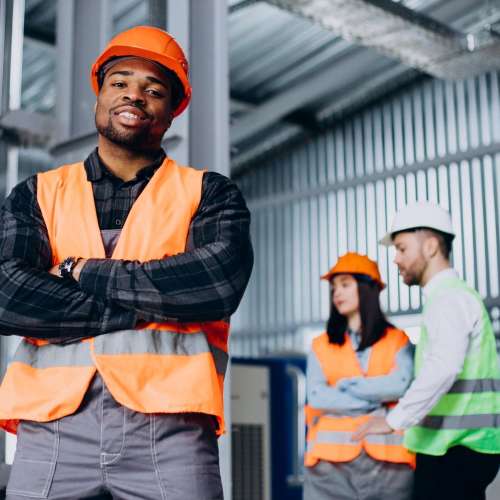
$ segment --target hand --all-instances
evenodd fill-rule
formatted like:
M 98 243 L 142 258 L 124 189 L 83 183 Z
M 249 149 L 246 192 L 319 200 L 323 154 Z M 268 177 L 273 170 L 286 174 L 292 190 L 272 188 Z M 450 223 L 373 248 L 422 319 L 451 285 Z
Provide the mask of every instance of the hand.
M 343 392 L 345 391 L 349 391 L 353 386 L 357 385 L 359 380 L 363 378 L 361 377 L 352 377 L 348 378 L 340 378 L 336 384 L 336 388 L 341 391 Z
M 357 377 L 350 379 L 350 383 L 345 390 L 355 397 L 368 401 L 376 401 L 378 397 L 374 396 L 374 392 L 377 393 L 377 387 L 372 383 L 373 381 L 368 378 L 362 377 Z
M 53 275 L 57 277 L 61 278 L 59 270 L 59 265 L 56 265 L 51 268 L 50 268 L 48 272 Z
M 381 416 L 376 416 L 371 418 L 367 422 L 361 425 L 353 435 L 352 438 L 355 441 L 360 441 L 365 438 L 369 434 L 388 434 L 394 432 L 394 428 L 390 427 L 385 418 Z
M 80 258 L 82 259 L 79 259 L 72 272 L 72 275 L 74 279 L 78 282 L 80 277 L 80 273 L 88 259 Z
M 86 259 L 80 258 L 77 263 L 73 269 L 72 274 L 73 278 L 77 281 L 79 281 L 80 274 L 83 267 L 87 261 L 87 259 Z M 59 264 L 58 264 L 50 268 L 48 272 L 53 275 L 57 277 L 61 278 L 60 272 L 59 269 Z

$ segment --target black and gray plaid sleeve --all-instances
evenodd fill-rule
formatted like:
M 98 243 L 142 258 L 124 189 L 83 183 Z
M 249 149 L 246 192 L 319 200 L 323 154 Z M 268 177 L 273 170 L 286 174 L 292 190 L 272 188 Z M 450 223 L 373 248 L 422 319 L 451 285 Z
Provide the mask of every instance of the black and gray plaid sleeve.
M 65 282 L 51 275 L 47 272 L 51 265 L 51 252 L 46 229 L 36 198 L 36 177 L 32 177 L 17 186 L 6 200 L 0 212 L 0 335 L 18 335 L 39 338 L 65 338 L 97 335 L 111 331 L 133 327 L 137 321 L 135 313 L 84 292 L 76 283 Z
M 80 276 L 80 285 L 84 291 L 136 312 L 140 318 L 150 321 L 173 319 L 184 321 L 199 321 L 223 319 L 229 316 L 236 310 L 248 282 L 253 264 L 253 253 L 249 235 L 250 215 L 240 191 L 233 182 L 220 174 L 209 172 L 204 175 L 202 197 L 199 208 L 191 223 L 186 252 L 160 260 L 155 260 L 144 263 L 105 259 L 91 259 L 85 265 Z

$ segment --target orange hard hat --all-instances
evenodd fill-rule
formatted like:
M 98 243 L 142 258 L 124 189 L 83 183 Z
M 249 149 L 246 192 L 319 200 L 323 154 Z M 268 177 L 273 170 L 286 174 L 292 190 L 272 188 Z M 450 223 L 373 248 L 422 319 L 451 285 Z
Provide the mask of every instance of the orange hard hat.
M 367 256 L 352 252 L 349 252 L 339 258 L 336 264 L 325 274 L 320 278 L 329 281 L 336 275 L 341 274 L 350 274 L 367 276 L 372 280 L 377 283 L 381 290 L 386 286 L 382 279 L 376 262 L 371 260 Z
M 94 92 L 98 95 L 99 89 L 99 71 L 105 62 L 114 57 L 135 56 L 153 61 L 174 72 L 178 78 L 183 88 L 184 96 L 173 112 L 174 117 L 178 115 L 187 107 L 191 97 L 191 88 L 188 75 L 188 62 L 181 47 L 171 35 L 165 31 L 155 27 L 147 26 L 137 26 L 121 33 L 114 37 L 93 64 L 91 72 L 91 81 Z

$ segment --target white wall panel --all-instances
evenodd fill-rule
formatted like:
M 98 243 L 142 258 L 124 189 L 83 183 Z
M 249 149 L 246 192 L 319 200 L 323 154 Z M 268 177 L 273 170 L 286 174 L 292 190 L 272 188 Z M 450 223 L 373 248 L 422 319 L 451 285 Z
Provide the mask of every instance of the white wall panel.
M 459 273 L 484 296 L 492 314 L 500 314 L 499 281 L 500 221 L 500 109 L 498 73 L 491 73 L 464 81 L 452 82 L 424 79 L 364 109 L 320 134 L 262 161 L 238 179 L 253 214 L 252 233 L 256 256 L 255 268 L 247 294 L 234 321 L 233 352 L 244 356 L 278 350 L 301 349 L 304 344 L 303 332 L 322 327 L 328 315 L 330 298 L 327 284 L 318 279 L 346 251 L 358 251 L 378 260 L 382 275 L 389 287 L 381 296 L 383 307 L 391 314 L 414 314 L 421 309 L 421 293 L 417 287 L 408 288 L 402 281 L 393 262 L 394 252 L 379 246 L 378 239 L 383 235 L 397 208 L 417 200 L 433 200 L 450 210 L 457 236 L 453 245 L 453 262 Z M 496 328 L 500 330 L 500 316 L 495 321 Z

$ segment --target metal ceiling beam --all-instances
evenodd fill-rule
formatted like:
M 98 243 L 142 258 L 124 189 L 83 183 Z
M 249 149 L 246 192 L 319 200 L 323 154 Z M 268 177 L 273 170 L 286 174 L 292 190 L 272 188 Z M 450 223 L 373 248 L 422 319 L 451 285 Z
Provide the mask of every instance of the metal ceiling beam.
M 305 132 L 301 127 L 292 125 L 281 126 L 275 131 L 271 131 L 265 141 L 260 141 L 250 148 L 238 154 L 231 158 L 231 173 L 232 177 L 238 176 L 245 170 L 245 166 L 256 159 L 263 156 L 278 147 L 287 144 L 293 139 L 298 137 Z
M 0 119 L 0 130 L 5 130 L 13 135 L 21 142 L 27 144 L 45 146 L 48 144 L 56 127 L 55 120 L 49 115 L 18 109 L 16 110 L 11 110 L 4 114 Z
M 244 9 L 256 3 L 259 0 L 240 0 L 239 2 L 231 4 L 228 8 L 229 14 L 231 14 L 238 11 L 242 9 Z
M 234 97 L 230 97 L 230 112 L 232 113 L 236 113 L 247 112 L 255 108 L 255 105 Z
M 342 72 L 336 64 L 325 65 L 324 70 L 305 79 L 300 83 L 268 100 L 235 122 L 231 129 L 231 144 L 236 145 L 240 144 L 251 138 L 256 133 L 270 126 L 291 113 L 331 93 L 333 80 L 337 86 L 346 87 L 352 83 L 351 75 L 362 75 L 364 67 L 373 67 L 373 55 L 359 47 L 355 47 L 342 57 Z M 382 65 L 387 63 L 381 59 Z
M 293 130 L 295 132 L 317 131 L 320 127 L 320 125 L 316 113 L 308 113 L 298 109 L 297 111 L 290 114 L 281 121 L 281 125 L 286 126 L 288 130 Z M 238 119 L 245 115 L 245 113 L 249 113 L 257 107 L 256 105 L 241 100 L 235 97 L 231 97 L 230 102 L 230 125 L 238 121 Z M 231 150 L 233 158 L 239 153 L 239 149 L 236 145 L 232 145 Z M 255 151 L 255 147 L 253 145 L 251 149 Z M 284 136 L 280 130 L 280 136 Z
M 449 79 L 460 79 L 477 73 L 500 68 L 500 41 L 487 32 L 465 35 L 426 15 L 389 0 L 265 0 L 271 4 L 311 20 L 352 42 L 376 49 L 384 55 L 398 59 L 405 64 L 440 78 Z
M 316 114 L 316 120 L 324 126 L 345 113 L 354 110 L 378 97 L 386 94 L 393 89 L 414 79 L 419 73 L 412 69 L 395 63 L 391 68 L 387 68 L 373 75 L 368 79 L 364 78 L 349 85 L 348 88 L 344 88 L 331 98 L 332 104 Z M 231 160 L 232 171 L 233 175 L 240 175 L 251 162 L 280 146 L 298 139 L 307 132 L 301 127 L 283 127 L 283 121 L 281 126 L 276 127 L 276 131 L 257 143 L 233 156 Z
M 56 3 L 54 0 L 49 2 L 41 0 L 43 1 L 26 1 L 25 24 L 25 34 L 31 37 L 55 46 Z
M 348 72 L 343 70 L 346 59 L 330 61 L 325 66 L 325 71 L 312 77 L 287 91 L 248 111 L 242 116 L 236 116 L 231 129 L 232 152 L 236 152 L 232 159 L 232 165 L 237 169 L 242 168 L 252 160 L 251 150 L 245 147 L 250 141 L 279 122 L 283 123 L 289 115 L 324 97 L 330 96 L 332 104 L 316 114 L 316 119 L 321 123 L 333 120 L 384 93 L 398 84 L 407 82 L 417 75 L 416 71 L 406 66 L 395 65 L 384 68 L 389 72 L 379 71 L 366 78 L 359 72 L 364 63 L 355 58 L 358 65 L 358 82 L 339 82 L 339 77 Z M 345 4 L 354 7 L 361 2 L 387 6 L 393 8 L 393 15 L 397 14 L 407 23 L 414 23 L 420 30 L 429 29 L 437 36 L 452 40 L 461 47 L 463 60 L 455 59 L 451 63 L 447 60 L 439 62 L 439 68 L 456 72 L 464 60 L 463 71 L 467 77 L 473 72 L 483 70 L 478 52 L 463 51 L 464 38 L 460 33 L 444 24 L 387 0 L 344 0 Z M 452 19 L 454 24 L 470 31 L 471 21 L 458 22 L 465 16 L 467 2 L 458 2 L 451 4 L 440 4 L 435 13 L 440 19 Z M 329 15 L 335 2 L 339 4 L 340 0 L 265 0 L 271 4 L 294 3 L 304 5 L 318 2 L 329 5 Z M 266 136 L 258 141 L 264 143 L 258 150 L 267 151 L 280 144 L 275 138 Z M 500 60 L 496 53 L 496 45 L 483 43 L 482 50 L 486 58 Z M 293 130 L 288 130 L 286 135 L 299 135 L 305 131 L 297 127 Z M 336 88 L 343 89 L 332 96 L 331 89 L 333 80 Z M 345 56 L 354 57 L 353 48 L 345 50 Z M 379 29 L 373 18 L 365 21 L 375 24 L 374 29 Z M 479 66 L 474 68 L 472 59 L 479 60 Z M 403 34 L 395 32 L 403 40 Z M 319 24 L 325 24 L 322 19 Z M 255 144 L 251 149 L 255 150 Z
M 316 114 L 316 119 L 320 124 L 337 117 L 345 113 L 354 108 L 358 108 L 367 102 L 372 100 L 383 93 L 386 94 L 391 90 L 400 86 L 415 78 L 419 73 L 415 70 L 396 63 L 393 67 L 378 74 L 374 74 L 371 78 L 359 82 L 347 89 L 343 89 L 335 96 L 331 100 L 331 104 L 324 107 Z

